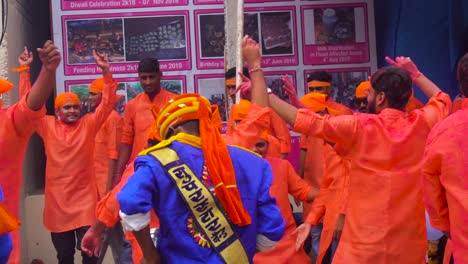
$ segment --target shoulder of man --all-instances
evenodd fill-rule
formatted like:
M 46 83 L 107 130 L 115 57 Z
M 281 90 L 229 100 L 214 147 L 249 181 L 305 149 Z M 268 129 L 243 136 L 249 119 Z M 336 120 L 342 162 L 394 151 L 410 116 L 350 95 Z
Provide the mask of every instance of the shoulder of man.
M 253 154 L 253 155 L 261 158 L 261 156 L 257 153 L 253 151 L 248 149 L 241 146 L 235 145 L 229 145 L 228 148 L 229 152 L 233 154 L 239 154 L 244 155 L 244 152 L 246 156 L 247 155 Z M 250 154 L 247 154 L 248 153 Z

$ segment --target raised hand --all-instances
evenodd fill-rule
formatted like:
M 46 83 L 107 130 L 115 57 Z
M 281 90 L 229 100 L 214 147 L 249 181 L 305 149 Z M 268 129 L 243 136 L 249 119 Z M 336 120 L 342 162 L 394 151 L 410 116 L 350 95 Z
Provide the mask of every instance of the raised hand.
M 311 227 L 312 227 L 311 225 L 307 223 L 302 223 L 291 235 L 293 236 L 297 234 L 296 245 L 295 249 L 296 249 L 297 252 L 302 246 L 304 242 L 310 234 Z
M 251 100 L 252 86 L 252 84 L 249 78 L 248 78 L 241 72 L 237 73 L 241 76 L 242 80 L 242 82 L 238 87 L 235 92 L 235 93 L 240 92 L 240 97 L 243 99 Z
M 109 72 L 110 66 L 108 58 L 106 54 L 97 54 L 95 50 L 93 50 L 93 56 L 97 65 L 102 69 L 103 73 L 103 75 L 107 75 Z
M 18 56 L 18 62 L 20 66 L 30 66 L 33 61 L 33 53 L 28 51 L 27 47 L 24 47 L 24 51 Z
M 299 100 L 297 96 L 296 90 L 291 80 L 288 75 L 282 75 L 281 77 L 281 81 L 282 79 L 284 86 L 283 84 L 282 88 L 286 94 L 287 94 L 291 104 L 297 107 L 299 107 Z
M 251 38 L 247 35 L 243 37 L 242 42 L 242 52 L 244 60 L 246 61 L 250 68 L 251 67 L 255 67 L 255 66 L 259 67 L 261 62 L 260 48 L 257 42 Z
M 61 55 L 59 49 L 55 46 L 51 40 L 47 40 L 42 48 L 37 48 L 37 50 L 38 54 L 43 66 L 43 68 L 49 71 L 56 71 L 57 68 L 61 60 Z
M 406 70 L 410 75 L 413 81 L 417 78 L 422 74 L 417 67 L 412 61 L 410 57 L 406 57 L 400 56 L 396 57 L 393 61 L 390 57 L 386 56 L 385 59 L 390 65 Z

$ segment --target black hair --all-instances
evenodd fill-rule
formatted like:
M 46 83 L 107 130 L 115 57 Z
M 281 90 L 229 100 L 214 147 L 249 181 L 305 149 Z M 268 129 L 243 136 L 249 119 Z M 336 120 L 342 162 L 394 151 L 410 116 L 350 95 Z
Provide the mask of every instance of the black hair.
M 234 68 L 230 68 L 225 74 L 225 79 L 229 79 L 234 78 L 237 76 L 237 71 L 236 67 L 232 67 Z M 248 68 L 244 67 L 243 68 L 243 72 L 242 72 L 246 77 L 250 79 L 250 75 L 248 71 Z
M 371 78 L 371 84 L 373 89 L 378 93 L 383 92 L 385 95 L 386 100 L 387 98 L 388 107 L 393 108 L 404 111 L 412 93 L 412 81 L 409 73 L 405 70 L 395 67 L 383 67 L 373 74 Z
M 160 67 L 158 59 L 154 58 L 145 58 L 141 60 L 138 65 L 138 72 L 141 73 L 156 73 L 160 71 Z
M 315 71 L 317 72 L 313 72 L 308 75 L 307 82 L 314 81 L 312 80 L 318 81 L 327 82 L 331 83 L 332 79 L 332 77 L 328 72 L 322 71 Z

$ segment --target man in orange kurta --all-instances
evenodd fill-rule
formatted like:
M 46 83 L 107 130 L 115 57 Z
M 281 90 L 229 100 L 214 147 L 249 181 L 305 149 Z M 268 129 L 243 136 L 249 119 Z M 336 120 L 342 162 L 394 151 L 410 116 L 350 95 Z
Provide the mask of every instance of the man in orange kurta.
M 103 71 L 104 85 L 101 103 L 94 113 L 86 115 L 80 119 L 80 104 L 78 96 L 74 93 L 66 92 L 58 96 L 55 101 L 55 106 L 57 118 L 50 116 L 43 117 L 37 128 L 38 134 L 43 138 L 47 160 L 46 167 L 46 177 L 44 219 L 44 225 L 51 233 L 52 241 L 56 250 L 59 263 L 73 263 L 75 249 L 87 229 L 95 220 L 94 211 L 98 198 L 98 192 L 94 170 L 94 162 L 92 153 L 94 153 L 94 138 L 114 107 L 117 86 L 109 70 L 109 63 L 106 57 L 93 52 L 96 63 Z M 82 253 L 84 263 L 96 263 L 98 258 L 91 258 Z M 78 240 L 77 244 L 75 235 Z
M 56 69 L 61 59 L 60 53 L 55 45 L 51 41 L 47 41 L 42 48 L 37 49 L 42 65 L 40 73 L 31 90 L 28 71 L 29 65 L 32 61 L 33 52 L 22 53 L 18 58 L 24 72 L 20 76 L 20 101 L 17 103 L 8 107 L 0 109 L 0 150 L 0 184 L 4 190 L 5 204 L 8 209 L 15 217 L 19 217 L 19 204 L 22 176 L 22 168 L 27 145 L 29 138 L 33 132 L 35 127 L 39 121 L 45 114 L 44 104 L 52 91 Z M 13 242 L 13 250 L 10 256 L 8 263 L 13 264 L 17 264 L 21 263 L 21 249 L 19 232 L 15 231 L 11 233 Z M 11 85 L 8 89 L 1 92 L 6 92 L 13 87 Z
M 421 74 L 410 58 L 398 57 L 396 62 L 392 61 L 395 67 L 382 68 L 372 75 L 368 99 L 368 114 L 357 114 L 350 116 L 322 117 L 307 109 L 298 110 L 273 96 L 269 96 L 270 106 L 282 116 L 288 123 L 293 124 L 295 131 L 323 138 L 338 145 L 346 150 L 343 157 L 351 160 L 345 226 L 333 262 L 338 263 L 422 263 L 425 259 L 427 246 L 424 209 L 419 178 L 421 161 L 426 138 L 433 126 L 447 115 L 451 107 L 450 98 L 428 79 Z M 412 79 L 430 99 L 429 103 L 421 109 L 406 113 L 405 108 L 411 95 Z M 298 239 L 296 245 L 299 249 L 311 230 L 311 223 L 305 223 L 298 228 Z
M 159 67 L 159 61 L 155 58 L 145 58 L 139 62 L 138 71 L 138 76 L 142 87 L 144 91 L 128 102 L 125 108 L 123 119 L 123 125 L 115 178 L 114 179 L 114 185 L 118 182 L 125 168 L 129 162 L 133 161 L 139 152 L 145 149 L 147 145 L 146 138 L 150 129 L 152 120 L 151 107 L 154 105 L 160 108 L 176 94 L 174 94 L 161 88 L 160 82 L 162 74 Z
M 436 125 L 429 135 L 427 140 L 423 164 L 423 175 L 422 179 L 424 200 L 430 221 L 433 227 L 446 233 L 452 241 L 452 246 L 454 263 L 468 263 L 468 172 L 468 145 L 466 139 L 466 133 L 468 129 L 468 88 L 468 54 L 465 54 L 461 59 L 458 66 L 458 78 L 464 99 L 462 99 L 460 109 L 441 122 Z
M 271 196 L 275 198 L 278 206 L 285 221 L 286 225 L 285 233 L 283 237 L 278 243 L 273 250 L 266 252 L 259 252 L 254 255 L 254 263 L 311 263 L 310 258 L 303 249 L 295 251 L 295 238 L 292 234 L 296 228 L 296 224 L 294 220 L 289 198 L 289 194 L 300 201 L 307 202 L 311 202 L 317 194 L 318 189 L 312 187 L 305 181 L 298 176 L 290 162 L 281 158 L 268 156 L 268 152 L 269 144 L 274 138 L 265 131 L 255 145 L 254 151 L 266 159 L 272 168 L 273 176 L 273 180 L 270 189 Z

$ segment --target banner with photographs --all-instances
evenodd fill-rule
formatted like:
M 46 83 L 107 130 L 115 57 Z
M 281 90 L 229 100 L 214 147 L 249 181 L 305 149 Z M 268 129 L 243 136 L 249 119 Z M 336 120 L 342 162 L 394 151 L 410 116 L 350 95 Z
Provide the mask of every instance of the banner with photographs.
M 123 114 L 124 109 L 127 102 L 136 97 L 139 93 L 144 92 L 138 78 L 114 78 L 118 82 L 117 93 L 119 99 L 116 105 L 115 110 L 121 114 Z M 65 81 L 65 91 L 75 93 L 80 97 L 81 113 L 83 115 L 92 111 L 89 102 L 89 87 L 93 80 L 94 79 L 86 79 L 82 80 L 73 80 Z M 161 88 L 176 94 L 182 94 L 187 92 L 186 83 L 186 76 L 173 75 L 175 76 L 164 76 L 161 80 Z
M 363 63 L 369 62 L 370 58 L 369 53 L 369 43 L 367 5 L 366 3 L 355 3 L 351 4 L 334 4 L 301 6 L 301 12 L 303 51 L 304 65 Z
M 116 74 L 123 73 L 136 73 L 138 61 L 146 57 L 157 57 L 160 62 L 160 69 L 166 71 L 191 70 L 191 57 L 189 21 L 189 11 L 169 11 L 167 12 L 154 12 L 126 14 L 107 14 L 66 16 L 62 17 L 63 26 L 62 30 L 65 71 L 65 75 L 91 75 L 100 74 L 100 69 L 95 65 L 92 54 L 93 50 L 107 55 L 111 64 L 111 71 Z
M 61 9 L 65 11 L 70 10 L 85 10 L 108 9 L 116 9 L 139 8 L 155 7 L 176 6 L 182 6 L 188 4 L 188 0 L 61 0 Z
M 197 5 L 205 5 L 220 4 L 224 4 L 224 0 L 193 0 L 194 4 Z M 296 0 L 244 0 L 244 3 L 260 3 L 285 2 L 293 2 Z
M 294 6 L 282 6 L 280 7 L 246 8 L 244 16 L 244 34 L 249 35 L 259 43 L 261 47 L 262 61 L 262 67 L 291 66 L 298 65 L 296 13 Z M 224 68 L 224 44 L 225 40 L 224 27 L 224 14 L 222 9 L 205 9 L 201 10 L 195 10 L 195 28 L 197 63 L 197 69 L 220 69 Z
M 321 69 L 321 71 L 325 71 L 329 73 L 332 77 L 331 88 L 332 86 L 332 96 L 335 101 L 344 105 L 345 105 L 351 109 L 356 109 L 354 104 L 355 92 L 357 86 L 363 81 L 368 80 L 368 76 L 372 73 L 370 68 L 341 68 L 339 69 Z M 317 70 L 304 70 L 304 80 L 303 84 L 304 90 L 304 94 L 309 93 L 308 88 L 307 81 L 309 74 Z

